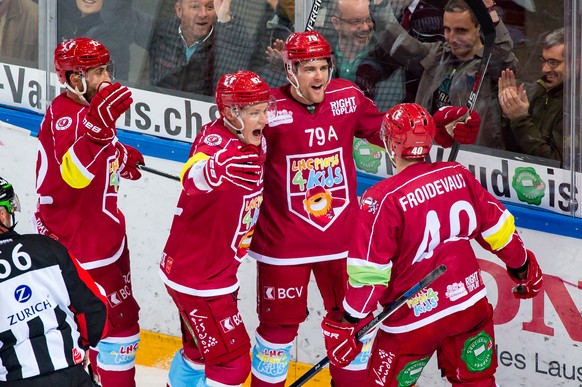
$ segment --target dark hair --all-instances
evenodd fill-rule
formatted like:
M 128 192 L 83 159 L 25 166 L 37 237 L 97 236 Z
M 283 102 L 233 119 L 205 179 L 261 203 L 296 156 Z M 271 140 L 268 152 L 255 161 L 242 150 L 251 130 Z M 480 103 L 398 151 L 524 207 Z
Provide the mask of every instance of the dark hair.
M 472 21 L 475 26 L 479 26 L 479 23 L 471 8 L 469 6 L 464 0 L 449 0 L 445 6 L 444 9 L 445 12 L 454 12 L 461 13 L 467 11 L 469 12 Z

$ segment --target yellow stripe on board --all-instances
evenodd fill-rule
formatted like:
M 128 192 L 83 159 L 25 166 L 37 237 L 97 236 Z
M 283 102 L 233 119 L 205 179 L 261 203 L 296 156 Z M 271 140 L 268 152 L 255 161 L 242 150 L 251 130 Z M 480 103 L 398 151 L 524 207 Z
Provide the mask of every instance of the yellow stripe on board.
M 181 348 L 182 343 L 180 338 L 173 336 L 142 330 L 141 332 L 139 348 L 136 361 L 140 365 L 168 370 L 171 362 L 177 350 Z M 294 362 L 292 362 L 289 370 L 287 384 L 289 385 L 310 369 L 312 365 Z M 331 380 L 328 368 L 325 368 L 304 385 L 307 387 L 330 386 Z M 247 387 L 250 386 L 250 377 L 243 385 Z

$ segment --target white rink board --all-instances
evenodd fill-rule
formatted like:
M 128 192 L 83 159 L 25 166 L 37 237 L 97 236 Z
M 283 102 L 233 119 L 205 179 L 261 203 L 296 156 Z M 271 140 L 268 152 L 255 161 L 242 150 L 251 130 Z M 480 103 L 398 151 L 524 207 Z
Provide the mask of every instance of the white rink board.
M 518 302 L 509 294 L 510 282 L 499 259 L 478 248 L 479 256 L 483 258 L 484 279 L 487 285 L 490 302 L 496 306 L 495 321 L 504 323 L 495 326 L 499 353 L 498 383 L 502 386 L 582 386 L 582 290 L 573 285 L 562 283 L 559 278 L 572 284 L 582 281 L 582 256 L 580 252 L 581 240 L 524 229 L 519 229 L 526 246 L 535 252 L 545 273 L 545 294 L 532 300 Z M 179 191 L 179 182 L 143 172 L 143 178 L 138 181 L 124 181 L 120 191 L 120 205 L 127 218 L 135 295 L 141 306 L 141 329 L 179 336 L 179 326 L 174 307 L 158 275 L 158 262 L 168 233 Z M 33 231 L 28 220 L 35 206 L 34 180 L 37 139 L 26 134 L 0 125 L 0 174 L 15 186 L 23 207 L 23 212 L 17 215 L 17 232 L 26 233 Z M 310 284 L 310 316 L 301 329 L 294 355 L 297 361 L 313 364 L 325 356 L 319 326 L 322 316 L 321 302 L 315 286 Z M 241 280 L 240 309 L 251 336 L 257 324 L 255 313 L 255 274 L 253 262 L 244 261 L 239 276 Z M 438 376 L 434 360 L 430 362 L 418 383 L 419 387 L 442 386 L 449 385 Z M 181 168 L 179 163 L 148 157 L 145 162 L 150 167 L 178 175 Z M 498 289 L 502 290 L 502 296 L 498 297 Z

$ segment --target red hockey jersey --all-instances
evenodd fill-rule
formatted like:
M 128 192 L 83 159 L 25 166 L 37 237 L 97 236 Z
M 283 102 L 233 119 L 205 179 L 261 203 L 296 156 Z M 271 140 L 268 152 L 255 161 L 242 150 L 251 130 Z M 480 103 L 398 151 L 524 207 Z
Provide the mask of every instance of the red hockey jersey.
M 327 87 L 324 102 L 309 108 L 291 97 L 289 84 L 273 91 L 277 104 L 276 117 L 271 117 L 264 133 L 269 151 L 265 166 L 265 200 L 248 255 L 260 261 L 276 265 L 285 265 L 332 260 L 347 257 L 349 242 L 353 234 L 353 212 L 357 204 L 356 187 L 356 169 L 352 154 L 354 136 L 364 138 L 377 145 L 381 145 L 379 134 L 383 115 L 374 103 L 369 99 L 351 82 L 343 79 L 333 79 Z
M 473 305 L 487 295 L 477 260 L 470 243 L 474 238 L 485 248 L 494 253 L 508 265 L 515 268 L 522 266 L 526 260 L 526 251 L 522 241 L 515 229 L 514 218 L 500 202 L 484 189 L 469 171 L 458 163 L 420 163 L 410 165 L 398 174 L 375 185 L 362 196 L 348 260 L 349 285 L 344 302 L 345 310 L 355 317 L 362 318 L 375 309 L 378 302 L 386 307 L 439 265 L 445 264 L 448 270 L 432 284 L 411 300 L 386 321 L 382 329 L 394 333 L 405 332 L 418 328 Z
M 262 193 L 263 189 L 262 181 L 253 192 L 225 180 L 219 187 L 207 192 L 197 189 L 192 178 L 188 178 L 190 170 L 196 162 L 205 162 L 232 141 L 245 145 L 222 124 L 224 120 L 220 119 L 204 126 L 192 146 L 189 160 L 182 172 L 183 190 L 179 198 L 168 240 L 164 249 L 160 265 L 160 275 L 166 285 L 179 292 L 196 296 L 207 297 L 231 293 L 238 289 L 237 271 L 243 258 L 247 255 L 247 250 L 251 241 L 263 199 Z
M 38 203 L 35 222 L 39 233 L 52 236 L 64 245 L 77 259 L 83 268 L 87 270 L 107 265 L 116 261 L 123 251 L 125 242 L 125 219 L 117 204 L 120 179 L 118 158 L 120 154 L 116 146 L 117 138 L 105 145 L 95 143 L 84 135 L 85 131 L 82 122 L 88 111 L 88 106 L 77 103 L 63 93 L 54 100 L 48 109 L 42 122 L 39 134 L 39 147 L 36 166 Z

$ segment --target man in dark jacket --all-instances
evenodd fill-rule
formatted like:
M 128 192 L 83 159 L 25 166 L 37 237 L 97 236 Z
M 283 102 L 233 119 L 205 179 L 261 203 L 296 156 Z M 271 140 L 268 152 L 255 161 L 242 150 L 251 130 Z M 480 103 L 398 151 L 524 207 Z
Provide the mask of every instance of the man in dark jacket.
M 238 70 L 248 68 L 249 54 L 252 50 L 250 39 L 246 35 L 246 29 L 241 20 L 232 17 L 230 13 L 230 1 L 212 0 L 178 0 L 175 6 L 176 15 L 173 19 L 159 21 L 154 31 L 148 50 L 150 58 L 150 83 L 154 86 L 211 96 L 218 80 L 224 73 L 232 73 Z
M 523 84 L 517 86 L 514 73 L 510 70 L 503 70 L 499 79 L 499 102 L 504 116 L 508 119 L 510 131 L 508 135 L 515 137 L 515 151 L 536 156 L 563 161 L 563 84 L 566 66 L 565 62 L 564 27 L 547 34 L 544 40 L 541 59 L 543 76 L 532 85 L 527 91 Z

